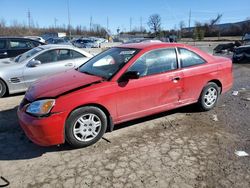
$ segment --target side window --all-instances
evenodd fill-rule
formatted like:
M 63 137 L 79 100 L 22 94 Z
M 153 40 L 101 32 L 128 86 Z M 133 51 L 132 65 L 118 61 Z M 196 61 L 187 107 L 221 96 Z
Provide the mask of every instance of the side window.
M 30 42 L 27 40 L 15 39 L 11 39 L 10 42 L 10 48 L 13 49 L 20 49 L 31 48 L 33 47 L 31 43 L 32 42 Z
M 2 49 L 6 49 L 6 40 L 0 40 L 0 47 L 1 51 Z
M 73 59 L 71 57 L 70 50 L 65 49 L 62 49 L 58 50 L 58 56 L 57 60 L 60 61 L 71 59 Z
M 139 72 L 141 77 L 144 76 L 152 75 L 161 73 L 177 69 L 177 59 L 175 49 L 174 49 L 168 48 L 170 49 L 166 49 L 154 50 L 143 55 L 127 70 L 130 71 L 137 71 Z
M 87 57 L 82 54 L 73 50 L 71 50 L 71 53 L 72 59 L 81 58 Z
M 49 50 L 51 51 L 47 51 L 39 55 L 35 58 L 36 60 L 41 61 L 42 64 L 55 62 L 58 61 L 58 54 L 59 50 Z
M 179 52 L 180 56 L 181 66 L 185 68 L 186 67 L 188 67 L 196 65 L 203 64 L 205 63 L 205 60 L 200 57 L 200 56 L 195 53 L 188 50 L 187 49 L 179 48 Z
M 33 41 L 31 42 L 33 47 L 36 47 L 40 45 L 40 43 L 35 41 Z

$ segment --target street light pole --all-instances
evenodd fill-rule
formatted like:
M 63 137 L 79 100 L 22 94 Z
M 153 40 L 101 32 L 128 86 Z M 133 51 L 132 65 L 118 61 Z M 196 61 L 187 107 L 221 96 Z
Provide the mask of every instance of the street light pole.
M 69 0 L 67 0 L 67 4 L 68 14 L 68 22 L 69 36 L 71 40 L 71 22 L 70 17 L 69 4 Z

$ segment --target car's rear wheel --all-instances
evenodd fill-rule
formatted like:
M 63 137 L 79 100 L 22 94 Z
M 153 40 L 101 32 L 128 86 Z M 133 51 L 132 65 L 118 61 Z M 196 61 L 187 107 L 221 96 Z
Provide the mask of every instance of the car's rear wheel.
M 198 104 L 201 110 L 204 111 L 208 111 L 212 109 L 216 104 L 219 96 L 220 90 L 220 89 L 217 84 L 213 83 L 214 82 L 209 82 L 203 89 L 198 101 Z
M 7 89 L 5 84 L 1 79 L 0 82 L 0 98 L 4 96 L 5 96 Z
M 77 148 L 84 147 L 91 145 L 95 143 L 102 137 L 105 132 L 107 128 L 107 118 L 104 112 L 100 109 L 96 107 L 91 106 L 87 106 L 85 107 L 79 108 L 72 112 L 68 119 L 67 119 L 65 127 L 65 131 L 66 141 L 72 146 Z

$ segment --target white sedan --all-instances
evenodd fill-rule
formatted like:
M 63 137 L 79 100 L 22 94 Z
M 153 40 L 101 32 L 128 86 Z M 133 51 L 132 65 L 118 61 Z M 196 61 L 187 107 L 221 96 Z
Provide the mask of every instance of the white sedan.
M 26 91 L 29 86 L 38 79 L 45 76 L 53 75 L 57 73 L 63 72 L 67 70 L 77 68 L 93 56 L 81 49 L 68 45 L 44 45 L 32 49 L 14 58 L 10 59 L 5 59 L 0 61 L 0 97 L 1 97 L 7 94 L 11 94 Z

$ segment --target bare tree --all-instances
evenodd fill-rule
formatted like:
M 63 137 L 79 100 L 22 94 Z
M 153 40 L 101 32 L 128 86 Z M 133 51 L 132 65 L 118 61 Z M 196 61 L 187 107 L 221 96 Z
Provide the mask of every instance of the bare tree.
M 147 23 L 150 29 L 155 33 L 159 32 L 161 27 L 161 18 L 159 14 L 154 14 L 150 16 L 148 20 L 148 23 Z
M 200 41 L 204 39 L 204 33 L 205 35 L 204 29 L 204 25 L 202 23 L 198 22 L 196 22 L 195 25 L 194 33 L 193 34 L 193 38 L 194 40 L 198 39 Z
M 6 22 L 4 18 L 1 18 L 0 23 L 0 27 L 5 27 L 6 26 Z
M 211 19 L 210 24 L 211 28 L 212 27 L 220 22 L 222 15 L 223 14 L 218 14 L 216 18 L 215 19 Z
M 185 22 L 183 20 L 179 22 L 179 25 L 181 31 L 185 26 Z

